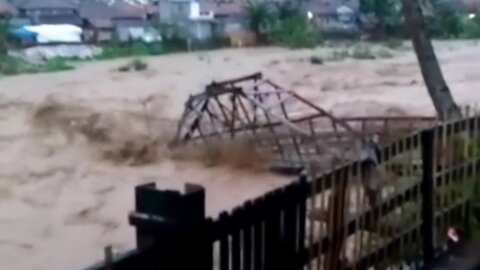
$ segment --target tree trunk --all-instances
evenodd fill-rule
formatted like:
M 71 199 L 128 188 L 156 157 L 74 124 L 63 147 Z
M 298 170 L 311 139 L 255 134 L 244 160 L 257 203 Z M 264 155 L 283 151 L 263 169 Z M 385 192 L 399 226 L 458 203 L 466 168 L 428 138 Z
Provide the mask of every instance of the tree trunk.
M 461 111 L 453 99 L 449 88 L 445 81 L 431 42 L 429 35 L 428 35 L 421 7 L 418 0 L 402 0 L 403 12 L 404 14 L 406 27 L 411 37 L 412 41 L 426 86 L 431 97 L 435 108 L 438 115 L 441 120 L 446 120 L 457 119 L 461 117 Z

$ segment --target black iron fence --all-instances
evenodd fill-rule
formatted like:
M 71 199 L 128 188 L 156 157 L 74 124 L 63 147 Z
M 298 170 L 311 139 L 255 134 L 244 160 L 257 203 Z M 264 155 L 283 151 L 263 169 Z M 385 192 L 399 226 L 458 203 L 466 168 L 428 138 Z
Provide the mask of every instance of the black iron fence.
M 400 267 L 407 265 L 412 269 L 427 267 L 434 259 L 449 251 L 449 242 L 456 241 L 446 234 L 452 228 L 463 233 L 459 241 L 467 240 L 472 228 L 472 203 L 476 196 L 477 172 L 480 168 L 480 117 L 471 117 L 440 125 L 418 132 L 384 147 L 381 152 L 381 165 L 374 178 L 378 180 L 380 201 L 372 205 L 367 199 L 367 185 L 360 161 L 336 167 L 329 172 L 315 172 L 315 164 L 297 181 L 244 204 L 215 218 L 205 217 L 205 190 L 200 186 L 186 185 L 184 193 L 157 190 L 153 183 L 136 187 L 136 202 L 135 211 L 129 215 L 130 224 L 136 227 L 137 246 L 135 250 L 120 256 L 113 256 L 108 251 L 104 261 L 89 268 L 89 270 L 113 269 L 117 270 L 126 269 L 201 269 L 240 270 L 287 269 L 358 269 Z

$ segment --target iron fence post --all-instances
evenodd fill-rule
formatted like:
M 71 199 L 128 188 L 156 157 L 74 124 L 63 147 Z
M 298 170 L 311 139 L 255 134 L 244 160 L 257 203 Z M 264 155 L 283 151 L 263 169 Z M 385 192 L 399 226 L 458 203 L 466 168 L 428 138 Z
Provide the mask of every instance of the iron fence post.
M 421 144 L 422 158 L 423 174 L 421 186 L 422 205 L 421 209 L 422 223 L 421 227 L 422 237 L 423 259 L 425 264 L 428 264 L 434 257 L 434 183 L 434 134 L 434 129 L 431 129 L 421 132 Z
M 135 212 L 131 213 L 129 217 L 131 224 L 136 227 L 137 243 L 137 248 L 140 252 L 148 250 L 149 255 L 147 264 L 153 269 L 208 269 L 209 261 L 208 252 L 211 256 L 212 248 L 208 244 L 208 238 L 207 221 L 205 217 L 205 190 L 201 186 L 186 184 L 184 194 L 174 191 L 157 190 L 154 183 L 135 187 Z

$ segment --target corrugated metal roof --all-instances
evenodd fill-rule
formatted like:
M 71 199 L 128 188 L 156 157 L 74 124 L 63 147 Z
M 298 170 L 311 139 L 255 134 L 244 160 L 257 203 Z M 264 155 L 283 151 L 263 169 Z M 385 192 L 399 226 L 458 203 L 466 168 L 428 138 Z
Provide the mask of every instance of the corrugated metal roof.
M 9 15 L 13 16 L 13 15 L 17 14 L 17 10 L 16 9 L 9 1 L 5 0 L 0 0 L 0 15 Z
M 73 14 L 71 15 L 53 15 L 43 16 L 37 17 L 34 21 L 35 24 L 53 24 L 51 25 L 60 24 L 68 24 L 72 25 L 81 26 L 83 25 L 83 22 L 80 16 Z
M 90 0 L 84 0 L 80 5 L 80 13 L 83 18 L 90 19 L 102 19 L 125 18 L 146 18 L 147 10 L 139 6 L 129 4 L 123 1 L 116 1 L 112 4 L 108 4 L 102 1 Z
M 240 0 L 233 0 L 229 2 L 208 1 L 204 1 L 200 2 L 200 6 L 201 12 L 206 12 L 213 11 L 215 15 L 234 15 L 243 13 L 245 9 L 246 3 L 247 5 L 246 1 Z
M 76 1 L 70 0 L 25 0 L 21 2 L 20 1 L 17 3 L 17 7 L 23 9 L 36 9 L 53 8 L 78 9 L 78 4 Z
M 464 11 L 472 13 L 477 13 L 480 9 L 480 0 L 459 0 L 460 2 L 459 4 Z
M 302 9 L 306 11 L 310 11 L 318 15 L 325 15 L 336 14 L 338 9 L 342 7 L 347 7 L 356 12 L 359 8 L 359 0 L 313 0 L 309 1 L 302 2 Z
M 88 21 L 95 27 L 98 28 L 113 28 L 114 26 L 113 21 L 110 19 L 92 19 Z

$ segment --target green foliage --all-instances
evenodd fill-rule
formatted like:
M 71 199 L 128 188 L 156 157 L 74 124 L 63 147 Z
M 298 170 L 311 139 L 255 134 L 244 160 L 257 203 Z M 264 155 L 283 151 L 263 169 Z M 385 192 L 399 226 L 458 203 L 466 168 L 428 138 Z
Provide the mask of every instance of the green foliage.
M 399 0 L 360 0 L 360 12 L 364 14 L 368 14 L 373 15 L 377 18 L 380 29 L 384 34 L 391 36 L 395 36 L 399 34 L 403 24 L 402 19 L 401 8 Z
M 75 68 L 71 65 L 70 65 L 67 59 L 61 58 L 57 58 L 49 60 L 39 64 L 32 64 L 27 62 L 20 58 L 11 56 L 4 56 L 0 62 L 0 75 L 9 75 L 26 74 L 39 73 L 54 72 L 70 70 Z
M 275 15 L 278 20 L 284 20 L 298 15 L 298 10 L 291 1 L 285 1 L 281 2 L 276 3 L 276 13 Z
M 351 57 L 354 59 L 375 59 L 376 57 L 373 52 L 370 46 L 362 44 L 359 45 L 354 47 L 352 53 L 351 52 Z
M 103 54 L 98 58 L 103 59 L 112 59 L 122 57 L 138 56 L 159 55 L 163 53 L 163 47 L 158 43 L 153 43 L 149 44 L 142 42 L 134 42 L 126 43 L 112 42 L 103 46 Z
M 334 61 L 341 61 L 351 57 L 350 51 L 348 49 L 345 49 L 341 50 L 334 50 L 331 55 L 327 58 L 327 60 Z
M 431 34 L 436 37 L 443 38 L 458 38 L 462 34 L 463 30 L 462 16 L 457 11 L 450 7 L 439 1 L 434 2 L 434 16 L 431 16 L 428 21 Z
M 463 31 L 463 27 L 461 17 L 458 13 L 454 12 L 449 12 L 447 13 L 436 17 L 442 18 L 440 21 L 440 26 L 443 31 L 443 35 L 448 38 L 457 38 L 461 35 Z
M 8 24 L 6 20 L 4 20 L 0 19 L 0 57 L 7 55 L 7 48 L 8 30 Z
M 313 47 L 318 43 L 320 39 L 319 35 L 316 35 L 313 28 L 310 23 L 307 17 L 299 13 L 290 16 L 280 20 L 278 22 L 271 34 L 272 39 L 275 43 L 286 47 L 293 48 L 309 48 Z
M 164 52 L 171 52 L 184 51 L 188 50 L 188 45 L 186 39 L 182 37 L 180 31 L 177 27 L 173 25 L 163 24 L 159 24 L 156 28 L 162 37 L 162 41 L 161 46 Z
M 326 61 L 339 61 L 347 59 L 356 59 L 361 60 L 378 59 L 389 58 L 393 57 L 393 52 L 386 47 L 376 46 L 370 43 L 356 43 L 354 44 L 348 44 L 344 47 L 339 49 L 334 49 L 330 54 L 323 57 Z
M 249 0 L 245 8 L 247 15 L 249 23 L 249 27 L 255 34 L 259 35 L 267 29 L 272 20 L 274 16 L 270 10 L 267 2 L 254 0 Z
M 24 69 L 22 61 L 19 60 L 13 57 L 7 56 L 4 56 L 0 57 L 0 75 L 12 75 L 25 72 Z
M 404 48 L 404 43 L 402 39 L 392 38 L 390 38 L 384 42 L 384 45 L 388 48 L 394 50 L 399 50 Z
M 473 19 L 468 19 L 466 15 L 460 14 L 451 3 L 451 1 L 441 0 L 431 0 L 432 7 L 426 15 L 425 19 L 429 30 L 432 36 L 439 38 L 480 38 L 480 13 Z M 360 0 L 360 13 L 368 15 L 373 15 L 378 21 L 378 25 L 382 33 L 389 37 L 398 36 L 402 33 L 403 21 L 403 16 L 401 10 L 401 1 L 395 0 Z
M 49 60 L 42 64 L 41 64 L 37 67 L 36 72 L 41 72 L 39 73 L 46 72 L 54 72 L 70 70 L 74 69 L 74 67 L 70 64 L 69 63 L 67 59 L 61 58 L 55 58 L 50 60 Z
M 386 59 L 387 58 L 392 58 L 393 56 L 393 55 L 390 50 L 384 49 L 379 49 L 376 53 L 376 58 Z
M 274 9 L 263 1 L 249 1 L 245 8 L 248 17 L 250 30 L 256 34 L 260 38 L 265 37 L 275 44 L 291 48 L 308 48 L 313 47 L 322 40 L 321 35 L 317 33 L 306 15 L 304 15 L 292 1 L 286 1 L 276 4 Z
M 480 12 L 476 14 L 475 18 L 471 19 L 465 18 L 463 21 L 463 30 L 462 37 L 465 38 L 472 38 L 470 39 L 480 38 Z

